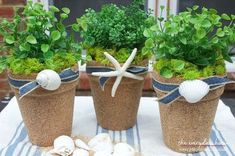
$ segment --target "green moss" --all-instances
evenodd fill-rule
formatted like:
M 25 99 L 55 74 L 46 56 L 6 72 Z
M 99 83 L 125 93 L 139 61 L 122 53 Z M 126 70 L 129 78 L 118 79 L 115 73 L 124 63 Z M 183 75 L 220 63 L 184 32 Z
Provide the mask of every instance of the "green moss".
M 183 78 L 185 80 L 190 80 L 197 79 L 203 77 L 209 77 L 215 75 L 224 75 L 226 72 L 225 68 L 225 64 L 223 60 L 222 59 L 218 59 L 214 65 L 209 65 L 203 68 L 200 68 L 194 64 L 182 60 L 170 59 L 172 60 L 163 59 L 157 60 L 157 61 L 154 65 L 154 70 L 155 70 L 161 74 L 165 72 L 162 70 L 168 69 L 168 70 L 170 69 L 172 73 L 173 73 L 171 77 L 167 77 L 170 78 L 174 76 Z M 184 65 L 184 66 L 181 65 L 185 64 Z
M 92 47 L 87 49 L 88 55 L 90 55 L 92 59 L 104 65 L 106 65 L 110 64 L 109 60 L 105 57 L 104 52 L 108 52 L 111 55 L 116 59 L 117 59 L 119 63 L 125 63 L 128 58 L 130 55 L 132 51 L 132 50 L 127 48 L 115 49 L 106 49 L 99 47 Z M 143 56 L 140 51 L 138 51 L 136 56 L 133 62 L 131 63 L 137 65 L 143 61 L 143 60 L 148 58 L 147 56 Z

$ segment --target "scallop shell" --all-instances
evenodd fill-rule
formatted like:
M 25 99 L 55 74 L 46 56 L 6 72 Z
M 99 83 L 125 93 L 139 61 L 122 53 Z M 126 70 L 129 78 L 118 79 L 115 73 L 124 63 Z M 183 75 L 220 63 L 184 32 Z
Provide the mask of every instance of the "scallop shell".
M 89 156 L 89 152 L 83 149 L 77 149 L 74 151 L 72 156 Z
M 73 142 L 75 142 L 76 147 L 89 151 L 90 149 L 88 145 L 83 141 L 81 139 L 77 139 Z
M 126 143 L 119 143 L 114 146 L 114 151 L 113 156 L 135 156 L 136 151 L 128 144 Z
M 61 84 L 61 80 L 59 74 L 52 70 L 44 70 L 42 71 L 37 75 L 36 80 L 42 88 L 46 89 L 47 90 L 55 90 L 59 88 Z
M 105 133 L 100 133 L 102 134 L 99 134 L 93 138 L 88 142 L 88 144 L 92 151 L 93 150 L 95 152 L 102 152 L 100 151 L 104 152 L 109 153 L 111 154 L 113 151 L 113 144 L 111 139 L 109 135 Z
M 206 83 L 200 80 L 192 80 L 188 81 L 184 81 L 184 82 L 180 84 L 179 88 L 179 92 L 181 96 L 183 96 L 186 100 L 187 102 L 192 103 L 196 103 L 198 102 L 209 93 L 210 89 L 209 85 Z
M 57 154 L 61 156 L 68 156 L 72 154 L 75 149 L 75 147 L 73 139 L 68 136 L 62 135 L 64 136 L 61 136 L 55 139 L 54 142 L 54 149 L 50 151 L 50 153 L 55 154 Z

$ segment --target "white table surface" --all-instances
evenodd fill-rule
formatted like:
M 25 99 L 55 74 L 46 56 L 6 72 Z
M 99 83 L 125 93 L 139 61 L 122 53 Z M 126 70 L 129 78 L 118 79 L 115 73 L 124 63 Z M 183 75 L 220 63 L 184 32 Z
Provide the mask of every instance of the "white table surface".
M 82 135 L 92 137 L 98 133 L 105 132 L 110 134 L 114 141 L 123 141 L 133 145 L 136 149 L 141 151 L 145 156 L 180 156 L 185 154 L 176 153 L 166 147 L 163 142 L 158 107 L 158 105 L 155 98 L 141 98 L 141 102 L 138 114 L 138 118 L 136 126 L 131 129 L 124 131 L 110 131 L 103 129 L 97 125 L 93 104 L 93 101 L 91 97 L 76 97 L 75 100 L 74 119 L 73 124 L 73 135 Z M 33 146 L 28 140 L 27 132 L 25 127 L 15 98 L 13 98 L 8 105 L 0 114 L 0 156 L 38 156 L 45 155 L 40 151 L 39 147 Z M 229 108 L 220 101 L 216 115 L 209 143 L 213 145 L 213 140 L 219 142 L 225 145 L 224 147 L 211 146 L 206 148 L 207 149 L 203 152 L 187 155 L 210 156 L 235 156 L 235 119 L 232 115 Z

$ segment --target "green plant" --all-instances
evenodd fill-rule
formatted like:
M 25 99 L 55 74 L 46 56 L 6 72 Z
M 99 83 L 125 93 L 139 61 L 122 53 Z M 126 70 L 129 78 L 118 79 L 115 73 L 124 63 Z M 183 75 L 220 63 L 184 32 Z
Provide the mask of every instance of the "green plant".
M 14 20 L 9 21 L 5 19 L 2 19 L 0 25 L 0 34 L 5 38 L 1 46 L 1 52 L 7 52 L 7 55 L 0 57 L 0 72 L 7 68 L 14 74 L 30 74 L 35 72 L 39 72 L 44 69 L 50 69 L 54 70 L 58 72 L 64 69 L 72 66 L 76 64 L 77 60 L 80 60 L 80 53 L 81 47 L 74 39 L 72 35 L 68 36 L 66 31 L 66 27 L 63 23 L 66 18 L 68 18 L 70 11 L 68 8 L 62 8 L 62 11 L 55 7 L 56 6 L 51 6 L 49 11 L 45 11 L 41 3 L 33 3 L 30 0 L 24 8 L 22 15 L 16 14 L 13 19 Z M 55 17 L 55 13 L 57 13 L 61 16 L 59 20 Z
M 104 5 L 98 13 L 92 9 L 87 9 L 85 14 L 81 17 L 77 19 L 77 24 L 72 25 L 75 31 L 79 31 L 83 40 L 83 45 L 85 49 L 88 49 L 88 52 L 94 60 L 103 62 L 104 56 L 100 55 L 100 51 L 104 52 L 104 51 L 112 49 L 114 50 L 113 54 L 120 62 L 124 62 L 128 56 L 134 48 L 142 49 L 144 45 L 146 38 L 143 34 L 144 30 L 150 26 L 154 23 L 154 19 L 150 15 L 142 9 L 143 1 L 141 0 L 136 0 L 128 6 L 122 6 L 118 7 L 117 5 L 113 4 Z M 139 51 L 138 55 L 142 57 L 142 60 L 148 57 L 146 55 L 142 55 Z M 95 47 L 97 47 L 95 51 L 94 49 Z M 96 50 L 99 49 L 98 53 Z
M 161 75 L 168 78 L 175 76 L 179 76 L 188 79 L 195 79 L 201 77 L 206 77 L 214 75 L 223 75 L 225 72 L 224 60 L 231 61 L 229 54 L 229 47 L 235 43 L 235 23 L 234 25 L 235 15 L 230 16 L 226 14 L 218 15 L 217 10 L 204 8 L 200 11 L 196 5 L 192 8 L 188 8 L 188 10 L 177 15 L 171 15 L 165 20 L 161 17 L 157 19 L 157 23 L 144 31 L 144 35 L 148 38 L 145 43 L 145 47 L 143 49 L 143 53 L 153 53 L 157 59 L 157 65 L 155 65 L 155 69 L 160 72 Z M 224 26 L 222 23 L 223 19 L 230 23 Z M 173 61 L 170 66 L 166 64 Z

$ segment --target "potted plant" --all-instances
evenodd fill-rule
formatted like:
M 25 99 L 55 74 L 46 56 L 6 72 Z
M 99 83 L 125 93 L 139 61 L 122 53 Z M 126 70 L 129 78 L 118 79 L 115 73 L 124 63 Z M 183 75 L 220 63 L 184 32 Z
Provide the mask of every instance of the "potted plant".
M 192 8 L 188 8 L 187 11 L 182 12 L 177 15 L 171 15 L 165 20 L 161 17 L 157 19 L 157 23 L 148 29 L 146 29 L 144 33 L 147 38 L 143 50 L 153 54 L 156 58 L 156 62 L 154 66 L 153 85 L 158 97 L 160 110 L 161 123 L 163 134 L 165 144 L 174 151 L 187 153 L 203 151 L 208 143 L 210 133 L 217 107 L 219 99 L 224 90 L 224 85 L 231 82 L 225 78 L 226 73 L 224 60 L 232 61 L 228 54 L 229 46 L 233 44 L 235 40 L 234 14 L 230 16 L 226 14 L 219 15 L 215 9 L 202 8 L 202 10 L 198 9 L 198 5 Z M 222 25 L 223 20 L 227 21 L 228 25 Z
M 68 16 L 69 12 L 70 12 L 68 8 L 63 8 L 61 12 L 56 6 L 51 6 L 49 11 L 44 10 L 41 3 L 33 3 L 29 1 L 23 10 L 22 15 L 16 14 L 11 21 L 4 19 L 1 21 L 0 34 L 5 38 L 1 46 L 2 50 L 0 51 L 7 51 L 7 55 L 0 57 L 0 65 L 1 73 L 4 69 L 8 69 L 9 82 L 16 96 L 23 119 L 28 131 L 29 137 L 32 143 L 41 146 L 50 146 L 55 138 L 61 135 L 71 135 L 74 99 L 78 76 L 77 67 L 77 60 L 80 60 L 80 45 L 74 41 L 72 36 L 68 36 L 66 32 L 66 28 L 63 22 Z M 59 13 L 60 17 L 59 21 L 55 16 L 54 13 Z
M 77 20 L 78 24 L 72 28 L 79 31 L 83 40 L 82 44 L 87 53 L 90 57 L 90 60 L 87 64 L 87 71 L 93 97 L 97 120 L 100 125 L 104 128 L 114 130 L 121 130 L 130 128 L 135 124 L 140 98 L 142 94 L 143 80 L 147 72 L 146 67 L 148 60 L 148 55 L 140 52 L 146 39 L 143 34 L 144 29 L 153 24 L 153 18 L 150 18 L 150 14 L 146 12 L 142 9 L 142 2 L 136 0 L 131 4 L 127 6 L 118 6 L 114 4 L 108 4 L 103 6 L 99 12 L 91 9 L 86 10 L 85 14 Z M 117 66 L 123 67 L 122 71 L 118 74 L 113 73 L 109 74 L 95 73 L 96 72 L 108 72 L 118 70 L 113 68 Z M 122 78 L 120 73 L 124 71 L 128 71 L 126 75 Z M 126 78 L 127 74 L 133 74 L 131 75 L 137 79 Z M 134 50 L 135 47 L 139 51 Z M 129 65 L 132 60 L 133 61 L 129 67 Z

